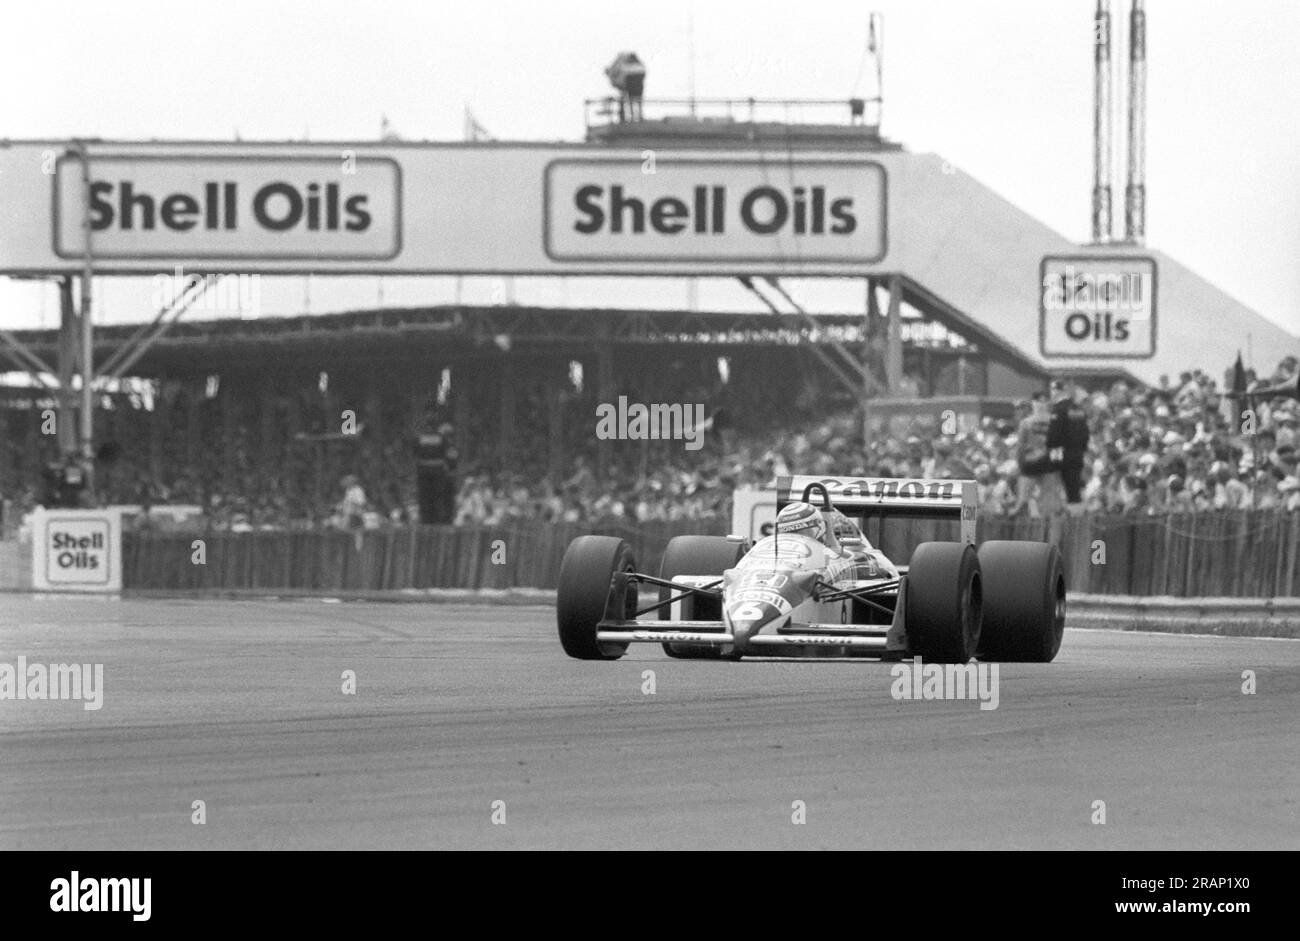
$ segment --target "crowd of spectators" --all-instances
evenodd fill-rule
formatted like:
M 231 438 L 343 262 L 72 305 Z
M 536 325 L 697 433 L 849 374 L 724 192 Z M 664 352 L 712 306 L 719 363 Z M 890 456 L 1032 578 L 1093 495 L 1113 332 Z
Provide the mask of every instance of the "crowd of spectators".
M 909 432 L 864 438 L 860 417 L 848 411 L 762 434 L 741 436 L 727 428 L 713 435 L 698 453 L 661 441 L 650 464 L 610 458 L 604 476 L 597 476 L 591 456 L 575 456 L 569 476 L 532 481 L 518 474 L 500 475 L 479 468 L 465 475 L 459 494 L 457 524 L 495 524 L 524 519 L 602 523 L 671 520 L 726 513 L 733 489 L 763 486 L 776 476 L 792 473 L 976 480 L 982 512 L 993 517 L 1047 516 L 1064 511 L 1065 499 L 1058 475 L 1022 476 L 1026 423 L 1032 421 L 1034 402 L 1018 402 L 1016 420 L 983 419 L 976 427 L 944 435 L 937 415 L 932 422 L 915 422 Z M 1220 383 L 1198 368 L 1147 389 L 1122 382 L 1091 392 L 1071 390 L 1087 411 L 1091 440 L 1084 467 L 1083 510 L 1090 513 L 1149 514 L 1235 509 L 1300 510 L 1297 454 L 1300 401 L 1287 396 L 1249 400 L 1227 394 L 1232 379 Z M 1269 377 L 1247 376 L 1248 390 L 1281 385 L 1296 374 L 1297 360 L 1288 356 Z
M 472 455 L 457 468 L 456 525 L 498 525 L 527 520 L 606 525 L 728 516 L 733 490 L 766 486 L 776 475 L 801 474 L 975 479 L 983 514 L 999 517 L 1044 517 L 1065 511 L 1059 474 L 1023 474 L 1030 429 L 1043 405 L 1024 401 L 1014 417 L 983 419 L 961 427 L 943 427 L 937 415 L 866 437 L 859 411 L 848 409 L 820 415 L 810 407 L 763 430 L 722 421 L 712 423 L 699 450 L 688 450 L 681 441 L 599 441 L 579 427 L 565 444 L 566 464 L 546 460 L 533 440 L 521 441 L 523 456 L 504 469 L 489 457 Z M 1246 398 L 1230 395 L 1231 371 L 1222 380 L 1193 369 L 1149 388 L 1117 382 L 1107 388 L 1069 389 L 1087 413 L 1091 438 L 1083 471 L 1083 512 L 1133 515 L 1236 509 L 1300 510 L 1300 475 L 1296 469 L 1300 404 L 1293 396 Z M 221 463 L 186 453 L 165 475 L 125 458 L 104 475 L 109 503 L 193 504 L 207 526 L 235 530 L 290 527 L 374 528 L 418 519 L 410 437 L 395 416 L 383 423 L 389 434 L 370 432 L 360 442 L 309 434 L 278 442 L 273 453 L 250 438 L 243 422 L 213 449 Z M 1245 377 L 1249 389 L 1281 385 L 1297 374 L 1296 357 L 1286 357 L 1270 375 Z M 36 503 L 35 489 L 27 488 L 16 501 L 20 511 Z M 536 439 L 543 422 L 528 421 Z

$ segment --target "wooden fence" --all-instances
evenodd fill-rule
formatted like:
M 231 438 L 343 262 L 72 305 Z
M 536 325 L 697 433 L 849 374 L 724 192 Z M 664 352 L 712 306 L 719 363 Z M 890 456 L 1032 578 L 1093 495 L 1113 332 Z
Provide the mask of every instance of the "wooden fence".
M 334 531 L 219 533 L 124 533 L 123 580 L 126 589 L 227 589 L 386 590 L 437 588 L 467 588 L 556 587 L 561 557 L 570 542 L 579 535 L 595 533 L 622 537 L 632 545 L 639 567 L 656 572 L 668 539 L 681 534 L 726 532 L 719 520 L 705 520 L 646 524 L 637 528 L 612 527 L 596 528 L 575 524 L 535 524 L 505 527 L 462 527 L 424 526 L 353 533 Z M 195 539 L 203 540 L 204 564 L 195 564 Z
M 288 589 L 330 591 L 465 588 L 556 587 L 561 557 L 572 538 L 591 531 L 623 537 L 633 546 L 640 569 L 656 573 L 666 541 L 678 534 L 725 532 L 725 520 L 707 519 L 594 530 L 577 524 L 533 524 L 504 527 L 417 527 L 352 534 L 332 531 L 228 533 L 126 533 L 124 540 L 124 586 L 139 589 Z M 981 519 L 978 538 L 1050 541 L 1061 547 L 1070 589 L 1104 594 L 1257 597 L 1300 595 L 1300 513 L 1249 511 L 1148 517 L 1105 516 L 1043 520 Z M 868 536 L 896 560 L 905 561 L 920 540 L 956 538 L 956 523 L 891 520 L 882 528 L 868 526 Z M 204 541 L 205 564 L 195 564 L 193 541 Z
M 983 521 L 982 539 L 1015 538 L 1052 541 L 1060 547 L 1066 566 L 1067 584 L 1074 590 L 1116 595 L 1195 597 L 1292 597 L 1300 595 L 1300 514 L 1261 510 L 1143 517 L 1102 516 L 1052 521 Z

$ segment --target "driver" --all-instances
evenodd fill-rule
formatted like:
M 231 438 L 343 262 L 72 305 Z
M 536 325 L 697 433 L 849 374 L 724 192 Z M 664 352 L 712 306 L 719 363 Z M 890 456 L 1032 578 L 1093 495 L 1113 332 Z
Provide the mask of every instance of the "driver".
M 884 554 L 874 548 L 855 528 L 843 514 L 834 510 L 825 514 L 813 505 L 806 502 L 792 502 L 780 510 L 776 518 L 774 530 L 776 534 L 798 534 L 813 538 L 830 550 L 833 555 L 859 564 L 858 578 L 898 577 L 897 570 Z M 843 523 L 842 531 L 847 535 L 852 531 L 855 541 L 853 546 L 847 546 L 839 541 L 839 535 L 828 526 L 827 516 L 831 514 L 836 524 Z
M 797 534 L 811 537 L 826 545 L 827 524 L 821 512 L 812 504 L 805 502 L 792 502 L 780 510 L 775 521 L 775 532 L 779 534 Z

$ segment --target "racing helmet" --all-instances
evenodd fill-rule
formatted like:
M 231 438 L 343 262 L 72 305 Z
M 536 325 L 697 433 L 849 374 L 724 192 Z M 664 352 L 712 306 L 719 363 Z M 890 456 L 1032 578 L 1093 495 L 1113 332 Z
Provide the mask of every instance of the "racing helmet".
M 775 521 L 775 532 L 779 534 L 798 534 L 808 536 L 824 542 L 826 531 L 826 523 L 820 511 L 814 505 L 804 502 L 792 502 L 780 510 Z

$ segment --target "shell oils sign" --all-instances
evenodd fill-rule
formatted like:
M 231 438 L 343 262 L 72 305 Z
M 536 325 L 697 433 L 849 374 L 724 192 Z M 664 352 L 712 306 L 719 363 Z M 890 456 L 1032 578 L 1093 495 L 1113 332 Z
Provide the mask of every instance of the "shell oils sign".
M 116 592 L 121 590 L 121 515 L 119 510 L 107 509 L 39 510 L 34 518 L 33 587 L 37 590 L 66 590 L 96 592 Z
M 548 165 L 545 175 L 546 202 L 545 251 L 554 261 L 644 261 L 697 262 L 736 261 L 872 263 L 885 257 L 886 183 L 884 167 L 871 161 L 811 160 L 751 161 L 648 157 L 641 161 L 558 159 Z
M 1043 259 L 1040 270 L 1040 349 L 1045 358 L 1151 358 L 1156 350 L 1156 262 L 1152 257 L 1136 255 L 1080 256 L 1049 256 Z
M 284 260 L 292 259 L 378 261 L 394 258 L 401 251 L 401 173 L 394 159 L 353 155 L 340 157 L 208 156 L 203 158 L 130 156 L 93 157 L 88 202 L 95 259 Z M 77 259 L 85 252 L 85 234 L 82 226 L 85 188 L 80 161 L 67 157 L 58 161 L 53 249 L 60 258 Z

